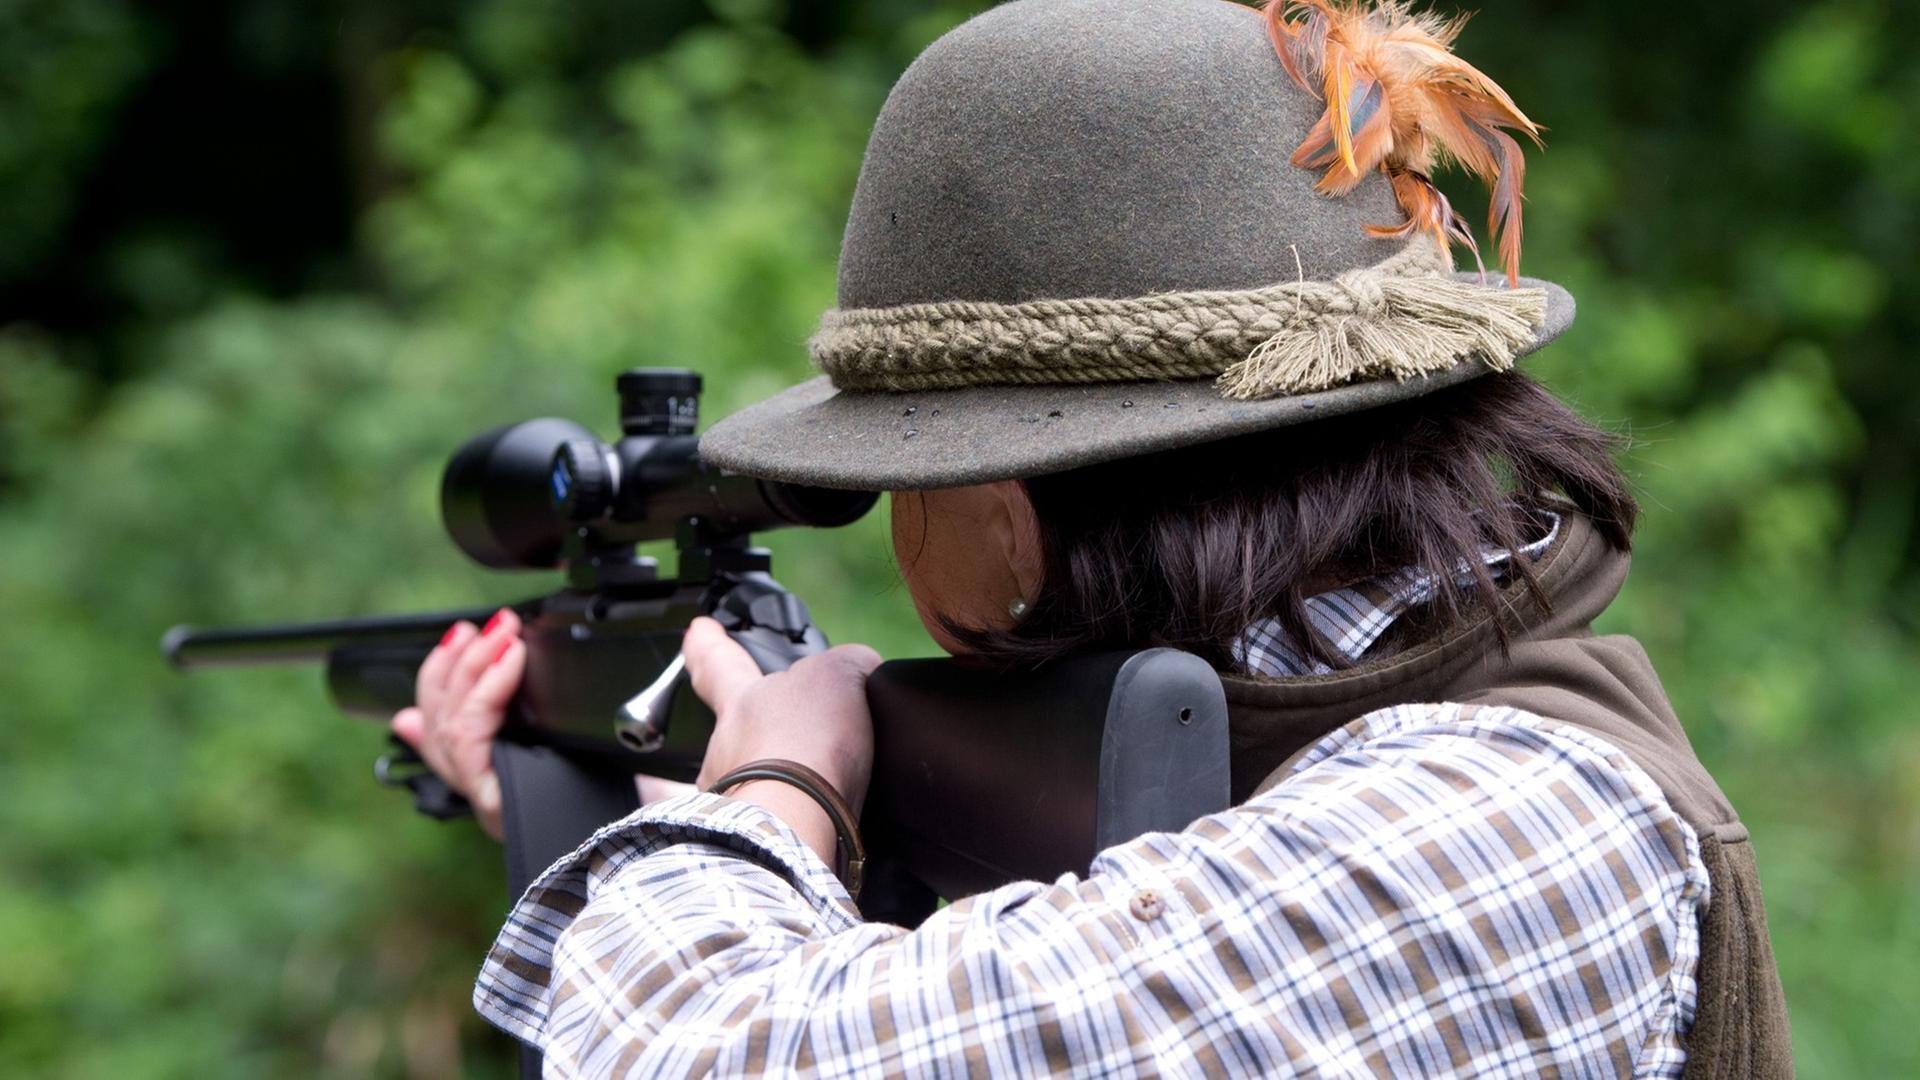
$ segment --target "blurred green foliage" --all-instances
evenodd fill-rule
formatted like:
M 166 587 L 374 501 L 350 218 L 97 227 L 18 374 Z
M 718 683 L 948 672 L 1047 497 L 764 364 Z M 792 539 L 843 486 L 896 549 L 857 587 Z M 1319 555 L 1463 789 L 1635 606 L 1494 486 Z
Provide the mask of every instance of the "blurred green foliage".
M 429 823 L 367 779 L 381 732 L 333 714 L 313 670 L 178 677 L 154 647 L 167 625 L 366 614 L 530 596 L 550 580 L 483 573 L 454 553 L 436 522 L 437 475 L 448 451 L 481 426 L 547 413 L 612 428 L 611 376 L 632 364 L 688 364 L 708 373 L 708 415 L 720 415 L 805 375 L 804 339 L 832 296 L 837 238 L 868 125 L 891 79 L 921 46 L 967 11 L 877 0 L 827 7 L 766 0 L 624 4 L 179 2 L 0 0 L 0 719 L 0 1071 L 53 1076 L 508 1075 L 511 1051 L 465 1005 L 478 956 L 505 908 L 495 848 L 468 826 Z M 1566 282 L 1582 300 L 1582 321 L 1532 367 L 1594 417 L 1634 433 L 1630 466 L 1648 506 L 1634 578 L 1606 627 L 1639 635 L 1656 659 L 1700 750 L 1755 830 L 1805 1075 L 1915 1075 L 1920 1051 L 1905 1018 L 1920 1010 L 1920 546 L 1914 537 L 1920 384 L 1905 371 L 1920 246 L 1920 71 L 1898 48 L 1920 38 L 1911 7 L 1860 0 L 1759 3 L 1680 27 L 1670 6 L 1495 3 L 1468 30 L 1461 48 L 1553 130 L 1530 175 L 1529 268 Z M 903 655 L 932 651 L 895 584 L 878 515 L 844 533 L 778 537 L 779 568 L 835 636 Z

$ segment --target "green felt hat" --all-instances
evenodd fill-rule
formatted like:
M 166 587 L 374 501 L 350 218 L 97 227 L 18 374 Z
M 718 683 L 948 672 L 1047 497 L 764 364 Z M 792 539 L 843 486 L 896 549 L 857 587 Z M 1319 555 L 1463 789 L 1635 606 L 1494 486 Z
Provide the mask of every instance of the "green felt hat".
M 722 420 L 701 438 L 701 455 L 716 465 L 758 477 L 866 490 L 926 489 L 1037 475 L 1346 413 L 1408 398 L 1509 366 L 1562 333 L 1573 321 L 1573 298 L 1551 282 L 1454 272 L 1443 247 L 1424 231 L 1382 240 L 1366 228 L 1406 221 L 1385 171 L 1374 171 L 1338 197 L 1315 191 L 1322 172 L 1291 161 L 1328 106 L 1289 77 L 1259 12 L 1220 0 L 1018 0 L 978 16 L 932 44 L 896 83 L 874 127 L 856 189 L 840 257 L 838 302 L 810 344 L 823 375 Z

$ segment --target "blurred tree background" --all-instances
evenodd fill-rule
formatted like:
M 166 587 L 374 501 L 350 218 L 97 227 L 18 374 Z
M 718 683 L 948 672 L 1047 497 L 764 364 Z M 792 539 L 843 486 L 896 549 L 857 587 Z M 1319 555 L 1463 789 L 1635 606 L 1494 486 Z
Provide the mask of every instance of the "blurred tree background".
M 516 599 L 552 585 L 468 566 L 439 532 L 436 491 L 444 458 L 470 432 L 536 414 L 613 427 L 612 375 L 633 364 L 686 364 L 708 374 L 708 415 L 721 415 L 806 374 L 803 341 L 832 297 L 836 243 L 868 126 L 897 71 L 976 4 L 447 0 L 0 0 L 0 816 L 0 1072 L 47 1076 L 509 1075 L 511 1049 L 469 1011 L 470 978 L 505 908 L 496 849 L 469 826 L 430 823 L 367 777 L 383 733 L 332 713 L 313 669 L 179 677 L 155 648 L 166 626 L 385 612 Z M 1905 369 L 1920 259 L 1920 67 L 1906 61 L 1920 12 L 1889 0 L 1765 0 L 1680 26 L 1670 5 L 1487 2 L 1461 46 L 1552 131 L 1530 174 L 1529 268 L 1566 282 L 1582 300 L 1582 321 L 1531 368 L 1596 418 L 1634 433 L 1630 467 L 1648 508 L 1634 577 L 1606 628 L 1637 634 L 1653 654 L 1699 749 L 1755 830 L 1805 1075 L 1920 1075 L 1920 717 L 1920 547 L 1915 537 L 1920 384 Z M 779 568 L 838 640 L 870 640 L 892 656 L 931 652 L 894 577 L 878 515 L 845 533 L 779 537 Z

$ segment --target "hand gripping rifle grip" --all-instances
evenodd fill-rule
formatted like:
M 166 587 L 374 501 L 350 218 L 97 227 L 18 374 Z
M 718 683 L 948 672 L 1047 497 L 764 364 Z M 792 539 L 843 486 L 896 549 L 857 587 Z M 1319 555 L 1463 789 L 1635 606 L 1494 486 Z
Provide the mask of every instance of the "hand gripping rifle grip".
M 733 585 L 716 603 L 711 614 L 750 655 L 763 673 L 782 672 L 802 657 L 824 651 L 829 645 L 823 633 L 813 624 L 805 603 L 764 575 L 750 575 Z M 622 706 L 615 727 L 616 738 L 630 750 L 645 754 L 658 749 L 665 741 L 667 722 L 680 688 L 687 682 L 684 657 L 677 655 L 652 683 Z

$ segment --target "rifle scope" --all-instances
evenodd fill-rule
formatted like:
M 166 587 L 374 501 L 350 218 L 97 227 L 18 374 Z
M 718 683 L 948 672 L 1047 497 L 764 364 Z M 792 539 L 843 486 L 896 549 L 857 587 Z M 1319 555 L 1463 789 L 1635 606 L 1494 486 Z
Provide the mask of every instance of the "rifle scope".
M 834 527 L 855 521 L 874 505 L 878 494 L 754 479 L 707 466 L 698 458 L 695 435 L 702 376 L 686 369 L 650 368 L 625 371 L 617 379 L 623 437 L 609 446 L 576 422 L 548 417 L 495 428 L 471 438 L 452 456 L 443 476 L 441 499 L 445 527 L 458 547 L 477 562 L 493 568 L 552 568 L 560 565 L 569 535 L 580 537 L 593 547 L 606 548 L 674 537 L 683 525 L 692 525 L 711 541 L 791 525 Z

